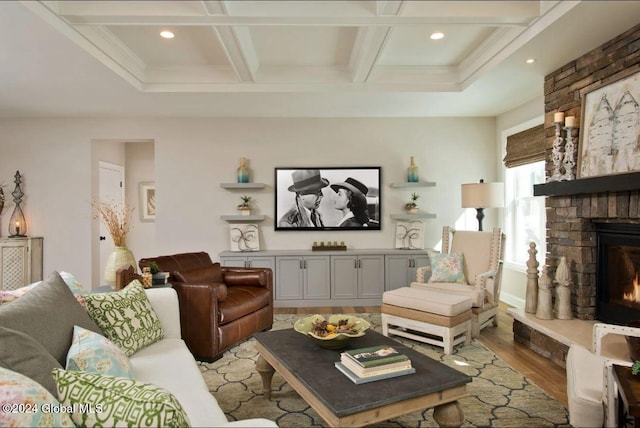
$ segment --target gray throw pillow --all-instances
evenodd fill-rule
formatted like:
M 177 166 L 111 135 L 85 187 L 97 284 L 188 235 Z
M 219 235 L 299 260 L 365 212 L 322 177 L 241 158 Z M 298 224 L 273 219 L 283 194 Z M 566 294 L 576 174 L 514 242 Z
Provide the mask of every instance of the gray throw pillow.
M 30 336 L 22 332 L 0 326 L 0 367 L 2 367 L 26 376 L 39 383 L 56 397 L 57 395 L 57 387 L 51 372 L 55 368 L 63 368 L 53 356 L 45 350 L 43 346 Z
M 0 326 L 23 332 L 32 337 L 44 347 L 63 367 L 66 363 L 66 357 L 72 341 L 74 326 L 77 325 L 86 329 L 102 334 L 101 330 L 91 319 L 87 313 L 80 305 L 58 272 L 54 272 L 38 286 L 13 302 L 0 306 Z

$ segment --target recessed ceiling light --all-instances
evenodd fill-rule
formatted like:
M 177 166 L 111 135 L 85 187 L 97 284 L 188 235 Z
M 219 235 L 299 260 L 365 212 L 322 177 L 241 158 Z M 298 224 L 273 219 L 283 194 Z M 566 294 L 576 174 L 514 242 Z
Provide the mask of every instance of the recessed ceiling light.
M 175 37 L 174 33 L 171 31 L 165 30 L 160 32 L 160 36 L 166 39 L 171 39 Z
M 526 60 L 526 63 L 528 64 L 532 64 L 536 61 L 535 60 L 534 58 L 530 58 Z
M 439 40 L 443 38 L 444 38 L 444 34 L 441 32 L 435 32 L 431 34 L 430 37 L 433 40 Z

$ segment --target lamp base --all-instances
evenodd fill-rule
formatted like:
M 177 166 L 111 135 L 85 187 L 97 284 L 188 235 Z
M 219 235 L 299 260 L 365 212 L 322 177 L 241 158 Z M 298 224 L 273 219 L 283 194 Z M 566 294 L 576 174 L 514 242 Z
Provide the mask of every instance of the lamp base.
M 477 217 L 478 223 L 479 231 L 483 231 L 482 222 L 485 216 L 484 215 L 484 208 L 476 208 L 477 212 L 476 219 Z

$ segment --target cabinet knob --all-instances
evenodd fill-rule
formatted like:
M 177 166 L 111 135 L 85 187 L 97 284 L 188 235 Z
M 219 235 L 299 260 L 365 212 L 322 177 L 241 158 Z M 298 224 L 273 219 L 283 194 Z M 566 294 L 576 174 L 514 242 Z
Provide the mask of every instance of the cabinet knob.
M 99 236 L 99 240 L 102 241 L 106 240 L 106 237 L 104 236 Z

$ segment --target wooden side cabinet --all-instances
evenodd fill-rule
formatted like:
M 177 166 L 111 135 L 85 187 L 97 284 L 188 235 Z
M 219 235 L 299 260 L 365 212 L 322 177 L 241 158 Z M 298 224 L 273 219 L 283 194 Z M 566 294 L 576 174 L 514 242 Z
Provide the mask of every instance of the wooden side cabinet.
M 34 282 L 42 280 L 43 274 L 43 238 L 39 237 L 30 237 L 28 238 L 0 238 L 0 289 L 5 290 L 11 290 L 19 288 Z

